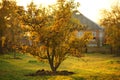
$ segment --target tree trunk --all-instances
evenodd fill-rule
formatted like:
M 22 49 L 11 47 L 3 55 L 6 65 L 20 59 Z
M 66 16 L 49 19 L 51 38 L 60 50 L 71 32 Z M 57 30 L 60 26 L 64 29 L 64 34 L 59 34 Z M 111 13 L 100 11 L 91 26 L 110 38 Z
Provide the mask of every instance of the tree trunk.
M 3 50 L 1 46 L 0 47 L 0 54 L 3 54 Z
M 2 40 L 0 40 L 0 54 L 3 54 L 3 49 L 2 44 Z
M 87 53 L 88 52 L 87 45 L 85 45 L 85 53 Z
M 110 47 L 110 53 L 112 54 L 113 53 L 113 49 L 111 45 Z
M 16 59 L 16 52 L 13 52 L 14 56 L 14 59 Z
M 52 71 L 53 72 L 55 73 L 57 68 L 54 67 L 54 56 L 52 55 L 51 57 L 49 51 L 49 46 L 47 49 L 47 55 L 49 64 Z

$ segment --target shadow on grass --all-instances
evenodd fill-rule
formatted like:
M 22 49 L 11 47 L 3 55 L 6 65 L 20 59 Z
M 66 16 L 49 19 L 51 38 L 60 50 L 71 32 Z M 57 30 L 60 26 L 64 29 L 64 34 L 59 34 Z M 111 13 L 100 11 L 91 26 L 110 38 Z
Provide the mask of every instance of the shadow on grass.
M 34 73 L 31 73 L 24 76 L 54 76 L 59 75 L 68 76 L 76 73 L 68 71 L 65 71 L 67 70 L 53 72 L 51 71 L 46 70 L 42 69 L 43 70 L 39 70 Z

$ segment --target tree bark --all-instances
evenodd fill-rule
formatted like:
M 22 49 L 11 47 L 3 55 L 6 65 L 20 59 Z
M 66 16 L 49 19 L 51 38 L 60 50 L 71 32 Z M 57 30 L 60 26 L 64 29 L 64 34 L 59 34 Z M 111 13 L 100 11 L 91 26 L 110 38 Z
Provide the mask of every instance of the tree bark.
M 112 54 L 113 53 L 113 49 L 111 45 L 110 47 L 110 53 Z
M 0 40 L 0 54 L 3 54 L 3 49 L 2 44 L 2 40 Z
M 88 52 L 87 45 L 85 45 L 85 53 L 87 53 Z
M 56 72 L 56 68 L 54 66 L 54 62 L 53 64 L 54 60 L 54 55 L 50 56 L 49 48 L 49 44 L 47 44 L 48 48 L 47 46 L 47 55 L 48 59 L 47 57 L 51 70 L 55 73 Z

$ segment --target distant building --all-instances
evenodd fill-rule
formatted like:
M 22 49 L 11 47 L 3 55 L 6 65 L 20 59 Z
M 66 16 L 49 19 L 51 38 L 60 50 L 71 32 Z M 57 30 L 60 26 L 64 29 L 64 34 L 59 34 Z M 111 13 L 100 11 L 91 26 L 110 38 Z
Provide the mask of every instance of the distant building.
M 78 32 L 78 34 L 79 36 L 83 34 L 84 31 L 91 31 L 94 37 L 93 40 L 91 40 L 87 46 L 102 46 L 104 37 L 104 29 L 94 22 L 89 19 L 79 12 L 78 11 L 74 11 L 73 16 L 73 17 L 78 19 L 82 25 L 84 25 L 86 29 Z

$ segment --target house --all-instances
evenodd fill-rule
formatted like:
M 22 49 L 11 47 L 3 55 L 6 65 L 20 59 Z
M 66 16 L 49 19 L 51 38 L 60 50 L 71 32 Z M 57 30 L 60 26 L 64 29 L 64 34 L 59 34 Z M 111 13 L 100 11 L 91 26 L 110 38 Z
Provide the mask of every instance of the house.
M 85 26 L 85 30 L 79 31 L 78 34 L 79 36 L 83 34 L 84 31 L 91 31 L 94 37 L 93 40 L 91 40 L 87 46 L 102 46 L 103 42 L 104 38 L 103 40 L 104 36 L 104 29 L 94 22 L 86 17 L 84 15 L 77 11 L 74 11 L 73 13 L 73 17 L 79 20 L 80 23 Z

